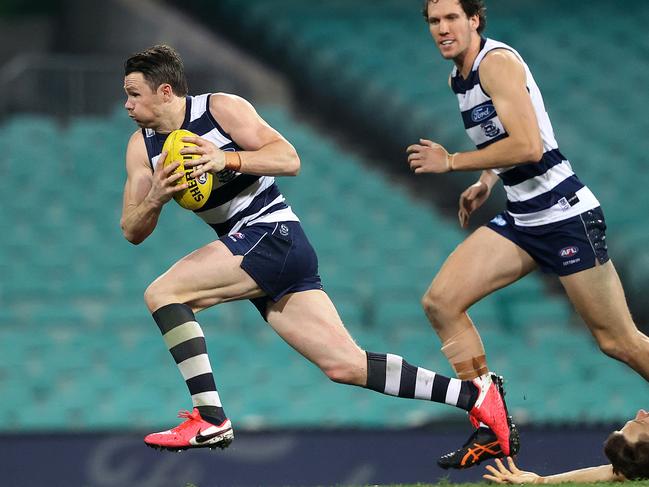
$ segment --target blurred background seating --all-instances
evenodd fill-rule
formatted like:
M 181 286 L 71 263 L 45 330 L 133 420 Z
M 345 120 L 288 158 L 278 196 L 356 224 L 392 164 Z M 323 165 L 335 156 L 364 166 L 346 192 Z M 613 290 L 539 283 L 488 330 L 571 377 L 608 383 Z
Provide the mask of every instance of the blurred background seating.
M 279 180 L 279 185 L 300 217 L 319 255 L 323 281 L 353 336 L 367 350 L 398 352 L 411 361 L 446 374 L 451 373 L 418 301 L 445 258 L 467 234 L 457 227 L 453 212 L 458 193 L 476 175 L 454 175 L 449 179 L 422 178 L 409 182 L 403 149 L 421 136 L 432 138 L 457 151 L 468 146 L 453 97 L 445 82 L 451 67 L 439 58 L 418 10 L 421 2 L 397 0 L 304 2 L 300 0 L 183 1 L 237 45 L 275 63 L 296 101 L 259 93 L 261 115 L 294 144 L 303 161 L 300 178 Z M 5 100 L 0 127 L 0 188 L 5 196 L 0 207 L 0 392 L 13 400 L 0 403 L 3 430 L 77 430 L 164 427 L 179 407 L 189 407 L 186 390 L 143 303 L 142 294 L 148 283 L 183 255 L 214 238 L 210 229 L 172 203 L 166 207 L 156 233 L 136 249 L 123 239 L 119 228 L 125 143 L 135 127 L 109 95 L 106 106 L 86 114 L 40 112 L 20 105 L 19 97 Z M 646 325 L 649 309 L 642 293 L 649 285 L 649 252 L 645 225 L 648 200 L 649 164 L 644 135 L 649 127 L 644 111 L 649 95 L 643 88 L 649 72 L 647 38 L 628 37 L 649 21 L 649 7 L 638 5 L 634 16 L 622 15 L 623 4 L 599 1 L 594 9 L 552 0 L 542 2 L 503 0 L 489 3 L 490 23 L 486 34 L 515 45 L 536 73 L 563 152 L 601 201 L 608 218 L 610 247 L 640 325 Z M 492 369 L 508 378 L 508 404 L 518 422 L 620 422 L 649 400 L 649 391 L 640 377 L 602 354 L 554 282 L 537 273 L 477 304 L 470 312 L 482 333 Z M 249 303 L 234 303 L 204 312 L 202 319 L 224 404 L 242 427 L 409 426 L 430 422 L 463 420 L 461 413 L 422 402 L 400 401 L 333 384 L 276 336 Z M 25 88 L 12 60 L 7 60 L 0 87 Z M 36 13 L 66 19 L 70 10 L 43 6 Z M 199 75 L 197 85 L 220 90 L 218 77 Z M 121 58 L 162 38 L 140 45 L 132 38 L 130 51 L 101 52 Z M 30 17 L 16 6 L 3 13 L 10 19 Z M 502 206 L 502 197 L 493 195 L 489 211 Z M 120 65 L 112 82 L 120 95 Z M 571 20 L 553 15 L 560 7 Z M 90 412 L 83 406 L 90 402 L 98 407 Z M 15 401 L 26 406 L 16 414 Z

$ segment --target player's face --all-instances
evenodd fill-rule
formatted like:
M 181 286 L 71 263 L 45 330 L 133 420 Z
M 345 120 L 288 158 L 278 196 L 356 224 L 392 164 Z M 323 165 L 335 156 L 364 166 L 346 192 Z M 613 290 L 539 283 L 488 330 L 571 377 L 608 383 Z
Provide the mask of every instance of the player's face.
M 628 421 L 620 431 L 628 442 L 635 443 L 642 436 L 649 435 L 649 412 L 642 409 L 640 409 L 633 420 Z
M 429 29 L 434 40 L 439 49 L 442 56 L 446 59 L 455 59 L 461 56 L 468 48 L 470 44 L 472 33 L 477 31 L 479 24 L 479 20 L 478 15 L 468 18 L 458 0 L 438 0 L 429 2 L 427 8 Z
M 159 91 L 153 91 L 141 72 L 134 72 L 127 75 L 124 79 L 124 87 L 127 97 L 125 104 L 126 109 L 130 118 L 134 120 L 140 127 L 147 128 L 153 128 L 157 125 L 163 100 Z

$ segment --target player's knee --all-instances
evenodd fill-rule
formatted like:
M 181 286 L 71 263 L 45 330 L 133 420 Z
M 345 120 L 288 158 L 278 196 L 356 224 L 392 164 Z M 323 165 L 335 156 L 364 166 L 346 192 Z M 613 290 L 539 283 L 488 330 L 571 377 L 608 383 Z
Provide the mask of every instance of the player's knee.
M 144 293 L 144 300 L 146 305 L 150 312 L 152 312 L 161 307 L 157 305 L 158 299 L 157 293 L 154 284 L 154 283 L 147 287 Z
M 144 301 L 150 312 L 153 312 L 161 307 L 178 301 L 176 300 L 166 292 L 163 284 L 158 279 L 148 286 L 144 293 Z
M 430 289 L 421 297 L 421 304 L 425 312 L 428 317 L 434 317 L 439 314 L 439 303 L 436 298 L 431 289 Z
M 455 311 L 451 300 L 443 293 L 438 290 L 434 287 L 431 287 L 423 296 L 421 300 L 421 304 L 427 316 L 431 319 L 433 323 L 437 322 Z

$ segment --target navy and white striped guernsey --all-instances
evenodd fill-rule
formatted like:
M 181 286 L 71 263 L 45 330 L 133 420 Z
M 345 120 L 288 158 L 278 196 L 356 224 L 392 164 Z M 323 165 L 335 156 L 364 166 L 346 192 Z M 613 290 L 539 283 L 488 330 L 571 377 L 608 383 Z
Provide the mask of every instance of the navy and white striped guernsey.
M 223 170 L 214 176 L 212 191 L 204 206 L 194 212 L 216 231 L 219 236 L 235 233 L 245 225 L 264 222 L 299 221 L 274 182 L 274 177 L 243 174 L 230 170 Z M 185 118 L 181 128 L 188 130 L 212 142 L 223 151 L 240 151 L 241 149 L 221 127 L 209 110 L 210 93 L 196 96 L 187 96 Z M 143 129 L 143 135 L 151 167 L 155 169 L 168 134 L 159 134 L 151 129 Z
M 507 168 L 493 169 L 503 182 L 507 197 L 507 210 L 518 226 L 536 226 L 567 219 L 599 206 L 599 202 L 590 190 L 578 178 L 572 170 L 570 162 L 561 154 L 539 89 L 528 67 L 518 52 L 506 44 L 490 39 L 482 38 L 480 51 L 474 62 L 471 72 L 467 79 L 463 79 L 456 66 L 451 73 L 451 88 L 457 96 L 465 128 L 469 136 L 479 149 L 483 148 L 508 136 L 497 114 L 491 98 L 484 91 L 480 83 L 478 67 L 487 53 L 495 49 L 506 49 L 515 54 L 525 68 L 527 86 L 536 115 L 543 143 L 544 153 L 541 162 L 523 164 Z

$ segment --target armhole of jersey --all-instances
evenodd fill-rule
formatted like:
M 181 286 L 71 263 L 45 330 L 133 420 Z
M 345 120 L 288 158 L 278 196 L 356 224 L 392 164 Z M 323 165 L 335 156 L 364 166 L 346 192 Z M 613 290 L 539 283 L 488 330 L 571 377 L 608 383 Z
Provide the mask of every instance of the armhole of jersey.
M 141 131 L 145 145 L 145 151 L 146 149 L 148 163 L 152 170 L 154 170 L 152 159 L 151 155 L 153 151 L 153 145 L 152 147 L 151 142 L 149 139 L 146 134 L 146 129 L 142 128 Z
M 513 53 L 516 58 L 522 63 L 522 59 L 520 57 L 513 49 L 502 46 L 496 46 L 484 53 L 483 57 L 479 64 L 477 68 L 478 79 L 479 85 L 481 90 L 485 96 L 491 99 L 491 97 L 486 91 L 482 85 L 479 72 L 480 66 L 484 60 L 485 57 L 491 52 L 497 50 L 505 50 Z
M 206 103 L 206 109 L 208 116 L 210 120 L 218 131 L 225 137 L 226 137 L 236 144 L 232 137 L 224 130 L 215 118 L 211 111 L 210 106 L 210 101 L 213 94 L 214 93 L 210 93 L 207 98 Z

